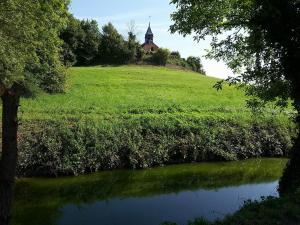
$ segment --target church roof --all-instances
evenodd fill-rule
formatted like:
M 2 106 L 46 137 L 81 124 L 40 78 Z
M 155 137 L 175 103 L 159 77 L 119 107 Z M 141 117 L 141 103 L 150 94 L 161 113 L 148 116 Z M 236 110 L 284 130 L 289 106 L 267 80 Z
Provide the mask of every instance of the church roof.
M 149 22 L 149 26 L 147 30 L 146 35 L 153 35 L 153 33 L 151 29 L 150 23 Z

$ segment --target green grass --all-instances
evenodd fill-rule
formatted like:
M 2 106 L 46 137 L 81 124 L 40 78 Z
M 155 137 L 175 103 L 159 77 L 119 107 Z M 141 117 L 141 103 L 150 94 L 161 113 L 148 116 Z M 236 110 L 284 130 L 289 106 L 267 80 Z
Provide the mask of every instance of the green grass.
M 52 95 L 44 94 L 35 99 L 23 99 L 21 105 L 21 118 L 25 120 L 32 119 L 75 118 L 87 117 L 98 119 L 149 113 L 154 114 L 175 113 L 196 114 L 200 116 L 228 116 L 248 114 L 245 108 L 245 98 L 243 92 L 232 87 L 227 87 L 221 92 L 216 91 L 213 86 L 217 81 L 217 79 L 200 75 L 196 73 L 186 71 L 174 70 L 161 67 L 142 66 L 122 66 L 120 67 L 103 67 L 71 68 L 69 72 L 68 91 L 64 94 L 60 94 Z
M 242 90 L 227 86 L 219 92 L 213 88 L 218 79 L 204 76 L 194 72 L 170 69 L 164 67 L 142 66 L 122 66 L 118 67 L 97 67 L 71 68 L 69 71 L 68 88 L 66 93 L 53 95 L 43 94 L 34 99 L 22 99 L 21 116 L 22 125 L 19 134 L 19 175 L 23 176 L 46 175 L 60 175 L 65 174 L 74 175 L 108 169 L 127 168 L 147 168 L 166 164 L 183 163 L 218 160 L 236 160 L 257 157 L 274 157 L 287 156 L 292 143 L 292 139 L 296 132 L 296 127 L 287 113 L 274 110 L 270 107 L 266 112 L 255 117 L 245 106 L 245 96 Z
M 22 99 L 21 106 L 21 120 L 25 121 L 20 131 L 20 138 L 19 175 L 46 175 L 79 174 L 107 169 L 125 168 L 146 168 L 165 164 L 219 160 L 233 160 L 264 156 L 285 156 L 292 145 L 292 138 L 296 133 L 296 127 L 290 119 L 290 111 L 280 112 L 269 107 L 267 112 L 257 118 L 245 107 L 245 97 L 243 91 L 232 87 L 225 87 L 223 91 L 218 92 L 212 87 L 219 79 L 204 76 L 192 72 L 169 69 L 160 67 L 143 66 L 123 66 L 119 67 L 103 67 L 71 68 L 69 71 L 68 88 L 66 93 L 53 95 L 43 94 L 34 99 Z M 256 224 L 256 213 L 252 214 L 251 204 L 248 210 L 239 212 L 236 217 L 228 218 L 224 224 Z M 56 203 L 51 210 L 51 205 L 47 205 L 45 212 L 53 211 L 54 217 L 58 215 Z M 246 218 L 248 212 L 250 216 L 249 223 L 239 223 L 240 215 Z M 76 177 L 76 182 L 82 180 Z M 160 168 L 153 171 L 160 172 Z M 278 208 L 275 213 L 281 212 Z M 184 182 L 183 188 L 188 182 Z M 298 207 L 295 212 L 299 212 Z M 229 183 L 233 180 L 228 179 Z

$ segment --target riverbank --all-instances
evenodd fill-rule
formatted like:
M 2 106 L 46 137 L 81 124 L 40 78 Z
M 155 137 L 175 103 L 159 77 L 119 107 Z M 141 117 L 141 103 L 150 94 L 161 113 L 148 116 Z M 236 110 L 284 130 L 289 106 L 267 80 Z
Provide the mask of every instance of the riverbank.
M 249 201 L 245 202 L 244 206 L 237 212 L 232 215 L 227 216 L 224 220 L 213 222 L 209 222 L 204 218 L 189 222 L 189 225 L 255 225 L 292 225 L 296 225 L 300 224 L 300 194 L 296 193 L 288 196 L 277 198 L 271 197 L 263 198 L 262 201 Z M 163 225 L 178 225 L 175 223 L 169 222 L 171 223 L 166 223 Z
M 200 117 L 196 114 L 166 114 L 158 115 L 148 114 L 116 120 L 112 123 L 108 121 L 83 120 L 63 122 L 49 121 L 41 121 L 34 123 L 23 124 L 19 133 L 19 153 L 18 176 L 54 176 L 77 175 L 106 170 L 130 168 L 135 169 L 148 168 L 172 164 L 214 161 L 233 161 L 261 157 L 287 157 L 292 143 L 292 137 L 296 133 L 296 129 L 291 122 L 285 121 L 281 118 L 265 118 L 247 121 L 237 118 L 232 120 L 216 117 Z

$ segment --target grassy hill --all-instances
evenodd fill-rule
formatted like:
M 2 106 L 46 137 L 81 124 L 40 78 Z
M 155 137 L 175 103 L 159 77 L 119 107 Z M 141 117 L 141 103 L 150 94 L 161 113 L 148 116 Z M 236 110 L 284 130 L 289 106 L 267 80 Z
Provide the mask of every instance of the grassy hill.
M 292 138 L 296 133 L 296 129 L 287 112 L 278 112 L 270 109 L 262 114 L 253 116 L 249 110 L 245 108 L 245 97 L 242 91 L 232 87 L 226 87 L 221 93 L 212 88 L 218 79 L 203 76 L 197 73 L 150 66 L 123 66 L 119 67 L 103 67 L 71 68 L 69 72 L 68 89 L 66 93 L 53 95 L 43 94 L 35 99 L 22 99 L 21 118 L 22 124 L 19 137 L 20 148 L 19 175 L 45 175 L 78 174 L 100 170 L 120 168 L 144 168 L 167 164 L 195 162 L 215 160 L 235 160 L 265 156 L 286 156 L 292 144 Z
M 69 71 L 69 80 L 67 94 L 50 95 L 44 94 L 36 99 L 30 100 L 23 100 L 22 105 L 23 112 L 22 119 L 37 119 L 70 118 L 86 116 L 96 118 L 127 115 L 130 114 L 144 114 L 149 113 L 153 114 L 174 113 L 196 113 L 201 116 L 220 114 L 227 114 L 227 116 L 240 115 L 246 112 L 243 92 L 231 87 L 227 87 L 221 92 L 216 91 L 213 87 L 217 79 L 203 76 L 197 73 L 185 71 L 168 69 L 163 67 L 155 67 L 123 66 L 119 67 L 103 67 L 71 68 Z

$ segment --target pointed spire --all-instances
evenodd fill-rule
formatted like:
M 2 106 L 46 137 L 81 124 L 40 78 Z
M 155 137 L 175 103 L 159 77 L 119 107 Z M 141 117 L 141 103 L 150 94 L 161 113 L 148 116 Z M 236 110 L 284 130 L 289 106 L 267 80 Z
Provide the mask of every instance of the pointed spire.
M 153 43 L 153 39 L 154 37 L 151 27 L 151 23 L 149 20 L 149 25 L 145 35 L 145 43 L 149 44 Z
M 149 24 L 146 34 L 147 35 L 153 35 L 153 32 L 152 31 L 150 21 Z

